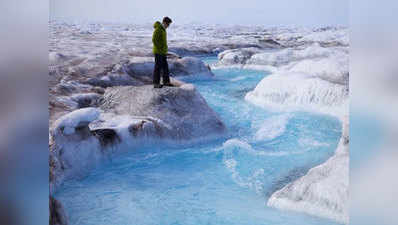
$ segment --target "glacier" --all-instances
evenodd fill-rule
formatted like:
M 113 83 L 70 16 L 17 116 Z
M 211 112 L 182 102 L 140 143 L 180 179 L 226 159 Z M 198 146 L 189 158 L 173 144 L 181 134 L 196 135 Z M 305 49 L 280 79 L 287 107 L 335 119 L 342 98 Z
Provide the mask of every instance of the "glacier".
M 293 211 L 331 219 L 341 223 L 348 223 L 347 203 L 348 199 L 348 155 L 349 53 L 349 29 L 342 27 L 327 27 L 316 29 L 292 27 L 237 26 L 215 25 L 178 25 L 170 27 L 168 40 L 170 53 L 168 57 L 173 84 L 177 87 L 153 90 L 150 85 L 154 60 L 151 54 L 151 41 L 152 27 L 148 25 L 124 24 L 79 24 L 51 21 L 49 45 L 50 177 L 50 195 L 54 195 L 53 207 L 65 221 L 62 203 L 72 204 L 57 192 L 65 185 L 84 179 L 106 163 L 122 155 L 156 145 L 173 148 L 211 143 L 222 140 L 221 147 L 210 150 L 206 149 L 205 154 L 222 154 L 223 165 L 241 187 L 252 189 L 263 198 L 254 197 L 250 194 L 241 196 L 240 203 L 244 197 L 265 202 L 270 207 L 289 211 L 286 215 Z M 300 137 L 290 143 L 281 142 L 291 131 L 291 126 L 299 121 L 302 111 L 338 118 L 342 124 L 342 130 L 330 129 L 331 134 L 342 132 L 339 144 L 329 159 L 324 159 L 324 153 L 310 149 L 326 149 L 334 146 L 332 139 L 325 141 L 314 138 L 316 134 Z M 301 162 L 288 161 L 293 165 L 282 163 L 281 171 L 288 168 L 299 171 L 280 182 L 272 180 L 282 176 L 276 168 L 269 170 L 258 166 L 271 157 L 270 163 L 279 162 L 279 157 L 309 157 Z M 311 224 L 325 223 L 316 219 L 297 216 Z M 267 219 L 262 209 L 256 207 L 256 218 Z M 219 96 L 227 99 L 217 99 L 207 85 L 219 90 Z M 263 146 L 283 146 L 274 153 Z M 206 56 L 218 56 L 212 63 L 205 61 Z M 279 211 L 273 219 L 283 224 Z M 250 223 L 250 217 L 242 217 L 242 224 Z M 234 132 L 245 137 L 234 138 Z M 278 172 L 267 178 L 269 171 Z M 220 71 L 232 77 L 220 76 Z M 241 103 L 235 99 L 244 99 L 247 103 Z M 312 154 L 317 155 L 315 159 L 309 159 Z M 219 211 L 220 215 L 226 215 L 224 211 Z M 229 103 L 240 107 L 234 108 Z

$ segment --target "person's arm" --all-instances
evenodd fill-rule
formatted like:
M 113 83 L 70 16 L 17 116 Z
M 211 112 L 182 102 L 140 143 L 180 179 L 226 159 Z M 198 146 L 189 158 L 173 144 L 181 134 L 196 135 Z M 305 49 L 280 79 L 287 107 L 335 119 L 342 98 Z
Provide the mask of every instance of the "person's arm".
M 155 29 L 155 32 L 154 30 L 152 41 L 155 47 L 160 51 L 164 51 L 165 47 L 166 47 L 165 44 L 166 40 L 164 40 L 164 35 L 163 35 L 161 30 L 159 29 Z
M 152 41 L 154 45 L 157 49 L 160 49 L 160 43 L 161 35 L 159 29 L 155 29 L 153 34 Z

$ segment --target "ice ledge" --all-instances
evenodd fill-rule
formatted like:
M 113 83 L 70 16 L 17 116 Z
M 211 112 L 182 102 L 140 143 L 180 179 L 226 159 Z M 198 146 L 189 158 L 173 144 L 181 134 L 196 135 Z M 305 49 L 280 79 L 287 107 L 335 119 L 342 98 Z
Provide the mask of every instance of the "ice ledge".
M 344 116 L 343 123 L 343 132 L 337 149 L 332 157 L 324 163 L 309 170 L 307 174 L 295 181 L 288 184 L 280 190 L 276 191 L 269 199 L 267 205 L 278 209 L 289 210 L 301 212 L 316 216 L 332 219 L 340 223 L 349 224 L 348 206 L 349 186 L 349 149 L 348 118 Z
M 106 89 L 99 108 L 91 107 L 76 110 L 65 115 L 56 120 L 50 131 L 50 192 L 53 193 L 57 187 L 66 179 L 83 176 L 103 161 L 117 153 L 134 150 L 145 145 L 153 145 L 157 143 L 164 145 L 172 143 L 173 145 L 180 144 L 185 145 L 215 138 L 224 135 L 226 129 L 224 124 L 216 113 L 209 107 L 204 99 L 193 85 L 175 81 L 175 86 L 156 89 L 151 84 L 138 87 L 128 86 L 111 87 Z

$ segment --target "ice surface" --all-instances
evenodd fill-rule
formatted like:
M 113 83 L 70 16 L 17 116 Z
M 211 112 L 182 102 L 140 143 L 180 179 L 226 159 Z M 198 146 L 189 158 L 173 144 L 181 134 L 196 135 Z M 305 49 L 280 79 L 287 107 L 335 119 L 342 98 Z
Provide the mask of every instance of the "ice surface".
M 306 175 L 291 183 L 273 194 L 268 201 L 268 206 L 285 209 L 303 212 L 322 217 L 330 218 L 342 223 L 348 224 L 349 219 L 348 210 L 349 161 L 348 130 L 348 118 L 345 117 L 342 136 L 334 156 L 324 163 L 311 169 Z
M 177 141 L 182 141 L 188 139 L 194 139 L 200 137 L 205 137 L 214 134 L 222 134 L 225 128 L 223 123 L 215 112 L 209 107 L 204 99 L 195 89 L 193 85 L 188 84 L 184 84 L 179 87 L 166 87 L 159 89 L 155 89 L 150 85 L 139 87 L 118 87 L 108 88 L 105 93 L 102 108 L 106 111 L 121 115 L 125 114 L 135 116 L 150 116 L 158 119 L 167 125 L 168 129 L 165 127 L 159 127 L 159 135 L 164 138 L 171 138 Z
M 332 29 L 319 30 L 321 31 L 311 33 L 302 37 L 297 41 L 314 42 L 323 43 L 327 43 L 337 45 L 349 46 L 349 30 L 347 29 L 342 29 L 330 28 Z
M 186 76 L 191 75 L 198 76 L 203 75 L 214 76 L 209 69 L 200 59 L 193 57 L 183 57 L 181 58 L 174 58 L 168 59 L 169 69 L 170 73 L 174 76 Z M 154 57 L 134 57 L 129 59 L 129 60 L 126 64 L 125 71 L 132 76 L 136 76 L 140 77 L 144 76 L 152 78 L 153 74 L 154 64 Z
M 319 78 L 310 77 L 305 74 L 297 73 L 288 73 L 284 74 L 273 74 L 266 77 L 257 85 L 255 89 L 246 95 L 246 100 L 263 107 L 268 107 L 280 110 L 312 110 L 325 112 L 329 112 L 335 115 L 345 109 L 348 96 L 348 91 L 347 87 L 339 84 L 329 82 Z
M 266 51 L 254 54 L 246 61 L 245 68 L 265 69 L 271 71 L 272 75 L 265 77 L 257 86 L 254 90 L 246 95 L 247 100 L 263 107 L 270 107 L 281 110 L 290 110 L 294 109 L 307 110 L 313 110 L 336 115 L 343 115 L 347 112 L 348 96 L 349 88 L 348 84 L 349 76 L 348 52 L 344 48 L 338 47 L 322 47 L 319 43 L 315 43 L 303 48 L 287 48 L 282 50 L 272 51 Z
M 73 111 L 73 112 L 66 115 L 58 119 L 55 123 L 54 131 L 56 136 L 59 132 L 61 132 L 66 135 L 69 135 L 74 133 L 75 132 L 75 128 L 77 128 L 79 124 L 85 123 L 87 124 L 97 119 L 100 114 L 100 113 L 99 109 L 90 107 L 91 108 L 85 108 Z
M 317 139 L 315 133 L 294 140 L 286 139 L 293 132 L 287 127 L 298 122 L 289 116 L 297 110 L 324 112 L 340 117 L 347 114 L 349 84 L 348 61 L 349 46 L 348 29 L 329 27 L 314 29 L 288 27 L 234 26 L 188 24 L 190 25 L 172 25 L 168 31 L 169 49 L 172 54 L 169 59 L 170 71 L 177 76 L 194 75 L 192 80 L 185 77 L 181 79 L 205 84 L 202 90 L 211 101 L 209 105 L 226 115 L 222 118 L 233 132 L 249 135 L 226 141 L 223 146 L 223 164 L 232 175 L 235 182 L 260 194 L 267 191 L 279 189 L 271 198 L 268 204 L 273 207 L 289 209 L 346 222 L 346 182 L 348 158 L 348 146 L 340 144 L 334 156 L 324 164 L 309 171 L 307 175 L 282 187 L 288 182 L 281 182 L 269 190 L 277 169 L 293 169 L 292 165 L 301 166 L 318 165 L 325 153 L 316 151 L 306 155 L 307 149 L 322 149 L 331 148 L 331 142 Z M 49 62 L 50 124 L 52 128 L 50 138 L 50 179 L 51 191 L 65 179 L 86 174 L 99 163 L 121 150 L 133 150 L 144 141 L 152 143 L 148 138 L 159 138 L 163 134 L 175 139 L 181 138 L 204 137 L 217 133 L 223 126 L 221 121 L 192 85 L 182 85 L 176 78 L 171 81 L 181 87 L 163 92 L 156 95 L 142 86 L 151 83 L 153 60 L 151 49 L 152 24 L 143 25 L 127 24 L 75 24 L 50 21 Z M 201 76 L 212 77 L 213 73 L 203 62 L 194 56 L 219 53 L 219 62 L 211 68 L 232 67 L 249 68 L 271 72 L 271 75 L 254 73 L 234 75 L 230 70 L 222 81 Z M 257 111 L 250 102 L 260 106 L 264 109 L 279 109 L 290 113 L 265 118 L 263 113 L 256 114 L 256 126 L 245 120 Z M 106 112 L 100 112 L 93 108 L 79 108 L 86 107 L 97 107 L 105 92 L 105 103 L 117 104 L 117 112 L 104 108 Z M 206 89 L 206 82 L 211 83 L 213 89 L 221 90 L 217 95 Z M 241 199 L 237 202 L 244 202 L 247 196 L 238 191 L 232 194 Z M 276 152 L 259 147 L 265 143 L 278 148 Z M 211 164 L 205 157 L 201 169 Z M 264 221 L 263 210 L 258 210 L 257 215 Z M 249 101 L 243 104 L 236 99 L 242 99 L 247 92 L 245 99 Z M 153 207 L 142 212 L 156 213 Z M 269 159 L 265 157 L 281 157 L 285 160 Z M 335 135 L 335 130 L 321 131 Z M 146 192 L 139 194 L 145 202 Z M 281 223 L 279 214 L 273 219 Z M 305 127 L 313 122 L 304 120 Z M 147 200 L 154 200 L 150 192 Z M 302 160 L 291 160 L 293 155 Z M 216 179 L 229 177 L 224 174 Z M 263 165 L 270 165 L 269 169 L 264 169 Z M 257 195 L 252 199 L 263 199 Z M 250 215 L 245 222 L 252 221 Z M 303 160 L 304 155 L 312 156 Z M 138 206 L 134 212 L 140 212 Z M 139 88 L 135 93 L 132 88 Z M 127 145 L 128 140 L 134 145 Z M 195 123 L 187 123 L 190 119 Z M 219 200 L 227 199 L 223 196 Z
M 318 77 L 327 81 L 337 83 L 343 85 L 348 85 L 349 72 L 348 57 L 341 56 L 337 56 L 332 58 L 325 58 L 317 60 L 306 59 L 296 63 L 292 63 L 280 69 L 282 70 L 286 70 L 291 72 L 295 72 L 307 74 L 316 77 Z
M 219 54 L 220 62 L 221 64 L 225 63 L 236 63 L 258 65 L 267 65 L 278 66 L 293 62 L 302 60 L 307 59 L 315 59 L 326 58 L 332 56 L 340 56 L 346 54 L 343 50 L 336 48 L 328 48 L 322 47 L 316 43 L 311 45 L 303 47 L 297 48 L 287 48 L 280 50 L 272 50 L 246 49 L 227 50 Z M 228 60 L 223 60 L 223 58 L 230 59 Z M 232 59 L 236 58 L 235 62 Z M 240 58 L 236 56 L 241 56 Z

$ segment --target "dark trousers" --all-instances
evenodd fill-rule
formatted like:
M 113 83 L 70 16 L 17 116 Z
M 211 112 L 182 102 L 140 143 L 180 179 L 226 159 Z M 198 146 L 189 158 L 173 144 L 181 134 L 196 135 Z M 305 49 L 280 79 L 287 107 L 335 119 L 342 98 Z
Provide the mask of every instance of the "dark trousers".
M 153 75 L 153 83 L 156 84 L 160 84 L 160 72 L 162 69 L 163 73 L 163 84 L 168 83 L 170 83 L 169 72 L 169 70 L 167 60 L 167 56 L 165 55 L 155 54 L 155 63 Z

